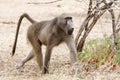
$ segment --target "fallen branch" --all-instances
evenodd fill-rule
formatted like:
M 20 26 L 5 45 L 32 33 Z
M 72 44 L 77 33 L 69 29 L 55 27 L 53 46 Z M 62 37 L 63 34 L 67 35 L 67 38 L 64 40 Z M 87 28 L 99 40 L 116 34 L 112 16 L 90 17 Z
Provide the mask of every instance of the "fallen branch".
M 41 3 L 37 2 L 29 2 L 26 4 L 32 4 L 36 5 L 41 4 L 48 4 L 55 3 L 63 0 L 56 0 L 54 1 Z

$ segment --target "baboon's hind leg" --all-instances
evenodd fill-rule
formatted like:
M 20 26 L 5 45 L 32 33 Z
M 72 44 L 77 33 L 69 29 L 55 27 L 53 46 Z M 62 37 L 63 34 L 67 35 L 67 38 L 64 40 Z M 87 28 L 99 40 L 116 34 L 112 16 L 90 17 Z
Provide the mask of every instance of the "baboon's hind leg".
M 40 69 L 44 68 L 43 67 L 43 59 L 42 50 L 40 46 L 37 52 L 36 50 L 35 56 Z
M 38 64 L 40 69 L 42 69 L 43 65 L 43 58 L 41 46 L 42 46 L 41 42 L 36 38 L 34 34 L 30 34 L 32 33 L 30 31 L 28 34 L 28 39 L 32 46 L 34 50 L 34 54 L 35 52 L 34 56 L 36 57 L 36 60 Z
M 25 59 L 23 59 L 23 60 L 19 66 L 16 68 L 20 68 L 24 66 L 26 62 L 27 62 L 33 58 L 34 56 L 34 51 L 32 49 Z

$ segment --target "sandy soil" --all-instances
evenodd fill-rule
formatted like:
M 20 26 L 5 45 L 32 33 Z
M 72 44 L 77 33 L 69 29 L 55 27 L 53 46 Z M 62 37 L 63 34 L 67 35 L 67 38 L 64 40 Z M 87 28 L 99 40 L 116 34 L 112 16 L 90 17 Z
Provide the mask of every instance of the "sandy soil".
M 28 54 L 31 47 L 27 42 L 26 37 L 26 33 L 28 26 L 32 23 L 29 23 L 25 18 L 23 21 L 21 26 L 17 48 L 15 56 L 13 57 L 10 56 L 11 51 L 15 35 L 15 34 L 17 23 L 18 20 L 20 15 L 24 13 L 27 13 L 32 17 L 38 21 L 47 20 L 45 19 L 50 19 L 63 13 L 68 13 L 72 15 L 73 16 L 74 26 L 75 27 L 74 36 L 76 36 L 76 34 L 78 31 L 79 27 L 84 19 L 86 15 L 87 7 L 88 3 L 84 1 L 78 2 L 75 0 L 63 0 L 55 3 L 47 4 L 41 4 L 46 2 L 55 1 L 53 0 L 0 0 L 0 80 L 38 80 L 36 79 L 45 80 L 92 80 L 119 80 L 120 78 L 120 76 L 118 76 L 120 73 L 112 73 L 112 71 L 109 75 L 107 72 L 103 72 L 102 76 L 100 72 L 97 73 L 95 70 L 92 74 L 89 75 L 89 73 L 83 75 L 79 77 L 72 73 L 72 69 L 69 64 L 69 52 L 65 44 L 62 44 L 58 47 L 54 48 L 51 61 L 50 70 L 50 74 L 46 75 L 40 75 L 40 72 L 35 60 L 32 60 L 26 64 L 24 69 L 18 70 L 17 71 L 16 66 L 20 64 L 21 60 Z M 88 38 L 89 39 L 98 38 L 102 38 L 104 34 L 110 35 L 112 30 L 111 29 L 111 24 L 109 24 L 110 22 L 109 14 L 105 13 L 108 14 L 98 21 L 99 24 L 97 24 L 90 34 Z M 43 47 L 43 54 L 45 51 L 45 47 Z

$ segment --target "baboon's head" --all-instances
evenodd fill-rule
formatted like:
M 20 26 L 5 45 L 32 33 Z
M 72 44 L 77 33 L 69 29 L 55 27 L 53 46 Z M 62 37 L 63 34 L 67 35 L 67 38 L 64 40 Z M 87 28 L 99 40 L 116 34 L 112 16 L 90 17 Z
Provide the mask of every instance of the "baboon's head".
M 56 18 L 56 22 L 57 26 L 67 34 L 70 35 L 72 35 L 74 28 L 73 29 L 73 24 L 72 17 L 70 16 L 66 16 L 62 15 L 62 16 Z

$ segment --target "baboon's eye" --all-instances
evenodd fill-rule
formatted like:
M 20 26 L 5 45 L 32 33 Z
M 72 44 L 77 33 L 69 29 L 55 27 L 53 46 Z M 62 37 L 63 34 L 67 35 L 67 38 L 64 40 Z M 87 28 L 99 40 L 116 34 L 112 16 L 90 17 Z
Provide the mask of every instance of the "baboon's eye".
M 69 21 L 72 22 L 72 17 L 65 17 L 66 25 L 67 25 Z

